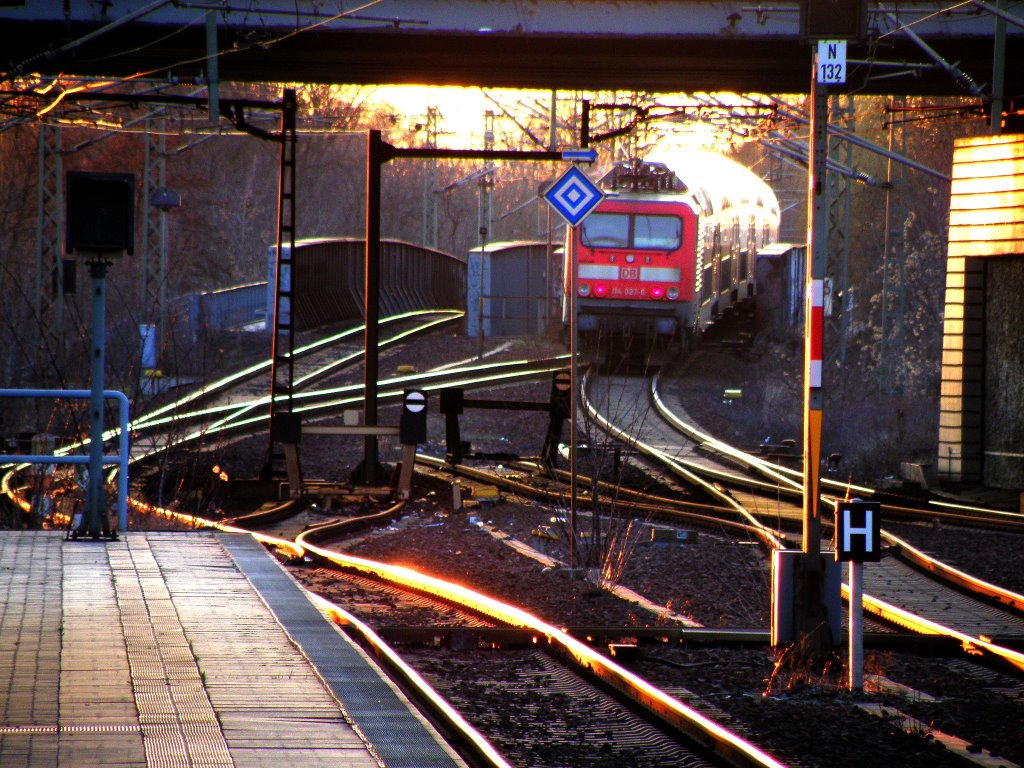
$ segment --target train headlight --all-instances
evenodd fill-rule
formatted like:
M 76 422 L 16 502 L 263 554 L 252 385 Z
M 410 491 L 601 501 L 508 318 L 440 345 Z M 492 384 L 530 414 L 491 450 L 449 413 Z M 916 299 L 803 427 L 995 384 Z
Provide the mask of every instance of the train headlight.
M 602 297 L 606 295 L 607 291 L 607 287 L 604 285 L 595 285 L 593 291 L 595 297 Z
M 578 292 L 579 296 L 584 297 L 589 297 L 591 290 L 589 285 L 584 283 L 580 283 L 578 287 Z
M 633 254 L 627 254 L 625 257 L 626 262 L 629 263 L 633 263 L 635 260 L 635 255 Z
M 664 294 L 664 289 L 659 287 L 653 287 L 651 290 L 651 297 L 655 299 L 659 299 L 663 298 Z
M 670 287 L 667 292 L 667 296 L 669 300 L 676 301 L 679 297 L 679 289 L 675 287 Z

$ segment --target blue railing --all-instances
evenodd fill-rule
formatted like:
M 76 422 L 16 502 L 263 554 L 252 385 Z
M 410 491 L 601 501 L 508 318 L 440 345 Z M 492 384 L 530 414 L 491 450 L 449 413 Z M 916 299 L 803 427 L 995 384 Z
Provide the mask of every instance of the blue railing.
M 119 451 L 117 455 L 103 455 L 102 464 L 118 464 L 118 530 L 127 531 L 128 468 L 129 462 L 129 400 L 121 391 L 104 390 L 104 398 L 118 400 L 120 407 Z M 0 462 L 18 464 L 90 464 L 91 458 L 87 455 L 60 455 L 52 454 L 0 454 Z M 87 399 L 91 397 L 91 390 L 21 389 L 0 389 L 0 397 L 28 397 L 68 399 L 73 398 Z

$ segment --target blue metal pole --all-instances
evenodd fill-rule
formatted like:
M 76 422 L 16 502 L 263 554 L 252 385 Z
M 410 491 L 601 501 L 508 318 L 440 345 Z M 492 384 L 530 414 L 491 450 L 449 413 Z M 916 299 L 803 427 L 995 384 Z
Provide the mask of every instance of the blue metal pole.
M 105 279 L 108 263 L 99 256 L 89 262 L 92 279 L 92 328 L 90 418 L 90 453 L 89 474 L 85 511 L 80 526 L 72 535 L 98 537 L 111 535 L 105 496 L 102 470 L 103 456 L 103 407 L 105 342 Z

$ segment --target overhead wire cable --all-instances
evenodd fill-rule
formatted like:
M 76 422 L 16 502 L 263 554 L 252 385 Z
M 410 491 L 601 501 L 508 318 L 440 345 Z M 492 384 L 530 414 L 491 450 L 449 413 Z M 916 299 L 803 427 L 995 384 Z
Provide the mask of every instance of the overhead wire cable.
M 883 11 L 883 15 L 890 19 L 896 26 L 891 30 L 878 36 L 878 41 L 886 37 L 900 32 L 904 32 L 915 26 L 932 19 L 938 16 L 947 15 L 963 7 L 975 4 L 975 0 L 965 0 L 949 7 L 937 10 L 931 13 L 904 24 L 900 22 L 898 18 L 891 13 Z
M 292 30 L 273 39 L 243 47 L 220 50 L 214 53 L 178 61 L 173 64 L 154 68 L 143 72 L 138 72 L 110 82 L 115 83 L 129 82 L 190 64 L 209 61 L 213 57 L 219 57 L 248 50 L 254 47 L 268 47 L 298 35 L 380 4 L 384 0 L 370 0 L 361 6 L 347 11 L 343 11 L 299 29 Z M 124 17 L 73 42 L 75 47 L 104 32 L 140 17 L 144 11 L 148 13 L 173 0 L 157 0 L 157 2 Z M 42 110 L 40 114 L 45 114 L 58 105 L 56 103 Z M 47 56 L 41 53 L 29 61 L 34 61 Z M 57 52 L 66 50 L 73 44 L 69 43 Z M 58 103 L 64 97 L 58 95 Z M 210 10 L 218 10 L 212 6 Z M 6 75 L 3 79 L 9 79 Z

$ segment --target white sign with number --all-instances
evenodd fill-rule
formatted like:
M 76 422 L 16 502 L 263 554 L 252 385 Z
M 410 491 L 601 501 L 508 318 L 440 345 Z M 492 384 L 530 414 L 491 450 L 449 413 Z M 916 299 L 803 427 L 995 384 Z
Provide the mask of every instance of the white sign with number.
M 823 84 L 845 84 L 847 75 L 847 40 L 827 40 L 817 42 L 817 82 Z

